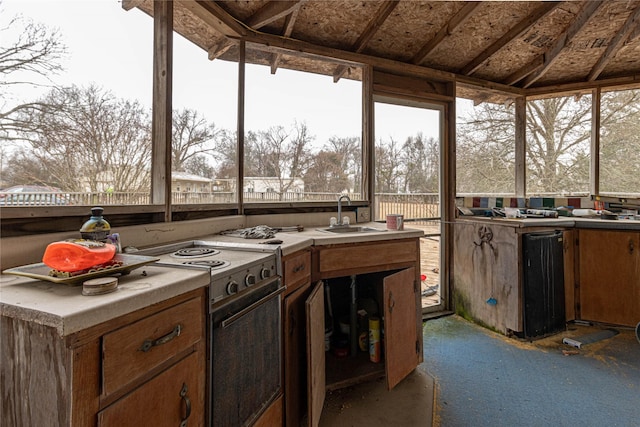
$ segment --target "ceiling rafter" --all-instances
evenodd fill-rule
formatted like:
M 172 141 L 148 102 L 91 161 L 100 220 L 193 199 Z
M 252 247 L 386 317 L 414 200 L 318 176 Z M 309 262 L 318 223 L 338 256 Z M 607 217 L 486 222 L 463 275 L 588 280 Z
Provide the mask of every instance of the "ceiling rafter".
M 531 14 L 522 20 L 470 62 L 461 70 L 461 74 L 468 75 L 472 74 L 488 59 L 497 52 L 516 38 L 520 36 L 528 30 L 541 19 L 553 11 L 561 2 L 545 2 L 544 5 L 537 9 Z
M 534 60 L 528 63 L 523 67 L 513 73 L 504 79 L 501 83 L 508 85 L 513 85 L 524 78 L 533 73 L 537 70 L 543 66 L 544 60 L 544 56 L 542 55 L 537 56 Z
M 567 28 L 559 35 L 552 47 L 543 54 L 544 60 L 542 67 L 538 68 L 534 73 L 530 74 L 524 79 L 522 87 L 527 88 L 537 81 L 548 71 L 559 56 L 561 52 L 579 32 L 600 7 L 603 5 L 604 1 L 586 1 Z
M 602 55 L 589 73 L 587 80 L 592 81 L 598 77 L 607 65 L 615 56 L 618 51 L 623 45 L 629 34 L 637 27 L 640 20 L 640 6 L 637 6 L 631 13 L 621 28 L 610 42 Z
M 301 0 L 296 8 L 286 17 L 283 32 L 283 36 L 289 38 L 292 33 L 298 16 L 302 5 L 306 0 Z M 275 74 L 279 65 L 282 55 L 278 53 L 274 53 L 271 57 L 270 64 L 270 68 L 271 74 Z
M 198 0 L 174 0 L 183 7 L 188 10 L 215 30 L 227 37 L 241 37 L 247 35 L 247 29 L 244 24 L 236 20 L 219 6 L 216 2 L 212 1 Z
M 279 1 L 271 1 L 267 3 L 258 10 L 250 17 L 245 22 L 247 26 L 256 29 L 260 28 L 288 15 L 300 7 L 300 0 L 288 1 Z
M 218 43 L 212 47 L 208 51 L 208 60 L 214 60 L 219 57 L 223 55 L 233 46 L 237 43 L 229 39 L 224 38 Z
M 478 1 L 476 2 L 468 2 L 443 26 L 430 41 L 425 44 L 412 59 L 411 62 L 418 65 L 443 41 L 446 36 L 450 35 L 469 18 L 471 17 L 475 9 L 483 3 Z
M 396 7 L 400 0 L 386 0 L 377 11 L 375 16 L 370 20 L 365 29 L 360 35 L 352 47 L 352 51 L 359 53 L 363 51 L 367 44 L 386 20 L 388 17 Z M 334 70 L 333 77 L 334 82 L 337 82 L 344 74 L 346 72 L 347 68 L 343 66 L 339 66 Z

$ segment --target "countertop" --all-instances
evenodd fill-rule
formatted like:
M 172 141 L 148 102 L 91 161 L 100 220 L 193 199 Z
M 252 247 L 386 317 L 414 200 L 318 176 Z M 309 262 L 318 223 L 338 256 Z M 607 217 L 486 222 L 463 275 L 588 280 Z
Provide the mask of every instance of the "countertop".
M 247 239 L 219 234 L 203 236 L 197 240 L 208 240 L 229 242 L 252 243 L 259 243 L 265 241 L 277 239 L 282 241 L 281 248 L 283 256 L 287 255 L 312 246 L 318 246 L 349 243 L 359 243 L 410 238 L 418 238 L 424 235 L 423 230 L 407 228 L 401 231 L 393 230 L 386 230 L 385 224 L 373 222 L 353 224 L 352 226 L 362 226 L 377 229 L 381 231 L 370 232 L 348 233 L 343 234 L 321 231 L 329 226 L 323 225 L 305 227 L 303 231 L 279 232 L 271 239 Z
M 93 326 L 190 291 L 208 285 L 210 276 L 208 271 L 170 268 L 149 264 L 120 277 L 117 291 L 108 294 L 89 296 L 82 295 L 82 286 L 73 286 L 11 275 L 0 275 L 0 315 L 33 322 L 54 328 L 62 338 Z M 425 233 L 421 230 L 407 228 L 402 231 L 386 230 L 384 224 L 372 222 L 354 225 L 376 228 L 381 231 L 360 233 L 336 234 L 318 230 L 327 226 L 307 227 L 301 232 L 278 232 L 273 239 L 282 240 L 281 248 L 284 256 L 312 246 L 349 243 L 358 243 L 420 237 Z M 193 239 L 231 242 L 258 243 L 272 239 L 245 239 L 226 235 L 212 234 Z
M 210 276 L 208 271 L 179 269 L 156 266 L 150 264 L 139 268 L 119 278 L 117 290 L 108 294 L 88 296 L 82 295 L 82 286 L 73 286 L 10 275 L 0 275 L 0 315 L 33 322 L 55 328 L 60 336 L 64 337 L 93 326 L 168 299 L 208 285 Z
M 490 223 L 519 228 L 540 227 L 556 227 L 586 229 L 600 229 L 621 230 L 636 231 L 640 230 L 640 221 L 634 220 L 609 220 L 598 218 L 574 217 L 542 218 L 510 218 L 494 217 L 471 216 L 467 217 L 459 217 L 456 221 L 465 222 L 475 222 Z

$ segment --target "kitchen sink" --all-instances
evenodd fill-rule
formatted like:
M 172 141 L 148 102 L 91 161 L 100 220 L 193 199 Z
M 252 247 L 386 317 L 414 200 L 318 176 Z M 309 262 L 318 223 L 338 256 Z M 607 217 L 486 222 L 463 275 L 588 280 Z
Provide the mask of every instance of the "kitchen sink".
M 371 227 L 359 226 L 348 226 L 344 227 L 340 227 L 328 228 L 317 229 L 320 231 L 339 234 L 359 233 L 374 232 L 380 232 L 387 231 L 384 229 L 379 229 Z

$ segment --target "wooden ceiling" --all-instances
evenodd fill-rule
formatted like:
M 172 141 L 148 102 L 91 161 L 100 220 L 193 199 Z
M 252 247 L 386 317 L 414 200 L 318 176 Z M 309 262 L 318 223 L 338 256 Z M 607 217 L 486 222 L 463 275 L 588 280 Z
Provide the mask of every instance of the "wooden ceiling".
M 459 95 L 482 101 L 488 99 L 494 89 L 503 93 L 533 95 L 551 92 L 578 91 L 598 86 L 621 85 L 636 87 L 640 86 L 640 0 L 572 1 L 496 1 L 338 0 L 248 1 L 174 0 L 174 30 L 206 51 L 210 60 L 237 60 L 239 40 L 247 43 L 246 61 L 271 67 L 272 74 L 280 67 L 315 72 L 333 76 L 335 81 L 344 78 L 361 79 L 361 63 L 370 64 L 381 69 L 402 70 L 414 75 L 457 81 Z M 124 9 L 137 7 L 150 14 L 153 10 L 153 0 L 123 0 Z

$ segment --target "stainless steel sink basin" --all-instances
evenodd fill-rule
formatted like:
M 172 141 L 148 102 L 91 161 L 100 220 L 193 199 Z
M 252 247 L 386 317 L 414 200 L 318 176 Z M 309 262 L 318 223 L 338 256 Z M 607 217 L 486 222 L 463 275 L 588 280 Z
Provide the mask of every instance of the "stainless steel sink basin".
M 350 226 L 346 227 L 341 227 L 327 228 L 317 229 L 320 231 L 339 234 L 361 233 L 372 232 L 380 232 L 387 231 L 384 229 L 379 229 L 370 227 L 358 226 Z

